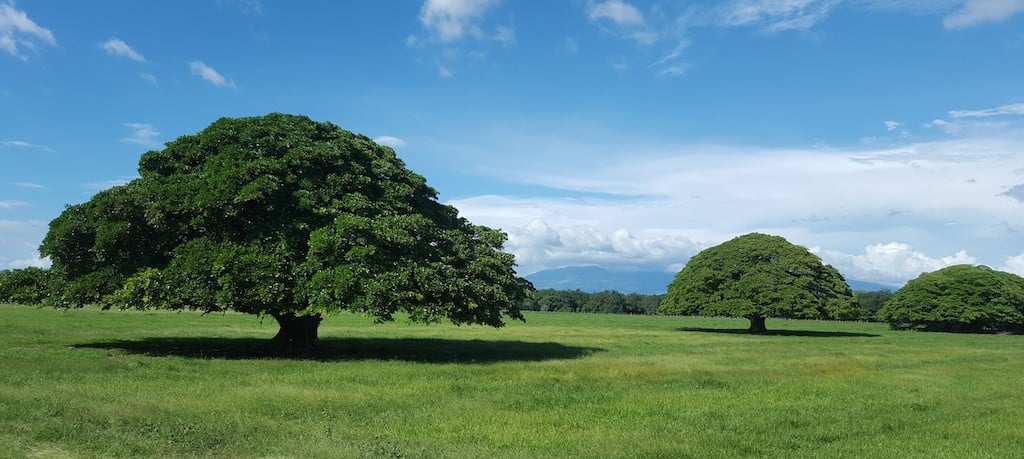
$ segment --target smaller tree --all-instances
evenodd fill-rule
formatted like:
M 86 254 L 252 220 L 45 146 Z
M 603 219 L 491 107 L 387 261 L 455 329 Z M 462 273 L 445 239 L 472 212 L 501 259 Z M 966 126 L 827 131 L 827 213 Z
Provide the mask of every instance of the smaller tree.
M 48 270 L 35 267 L 30 267 L 22 269 L 17 269 L 0 271 L 0 302 L 33 305 L 41 304 L 50 294 L 52 278 Z
M 755 233 L 751 233 L 704 250 L 692 258 L 676 276 L 659 308 L 659 313 L 744 317 L 750 320 L 750 333 L 766 333 L 765 319 L 769 317 L 807 319 L 851 319 L 855 309 L 855 300 L 842 275 L 834 267 L 822 263 L 820 258 L 804 248 L 790 243 L 781 237 Z
M 955 265 L 934 272 L 922 274 L 899 290 L 885 304 L 878 314 L 879 319 L 889 323 L 893 329 L 912 329 L 928 331 L 971 332 L 994 332 L 1021 331 L 1024 327 L 1024 278 L 1007 272 L 997 271 L 985 266 Z

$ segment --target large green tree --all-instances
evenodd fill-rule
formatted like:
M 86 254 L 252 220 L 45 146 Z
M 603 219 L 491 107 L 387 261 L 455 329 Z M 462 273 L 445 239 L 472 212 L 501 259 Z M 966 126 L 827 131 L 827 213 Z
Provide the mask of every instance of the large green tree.
M 407 169 L 392 149 L 330 124 L 295 115 L 272 114 L 258 117 L 220 119 L 201 132 L 180 137 L 161 150 L 145 152 L 139 163 L 139 179 L 101 192 L 83 204 L 70 206 L 52 222 L 40 250 L 51 258 L 54 273 L 64 285 L 50 301 L 66 308 L 98 303 L 105 307 L 187 309 L 212 312 L 230 310 L 273 317 L 281 326 L 272 343 L 277 350 L 309 349 L 316 345 L 318 325 L 325 315 L 345 310 L 365 313 L 385 322 L 401 311 L 414 321 L 428 323 L 442 320 L 501 326 L 503 314 L 521 320 L 517 304 L 530 284 L 515 275 L 513 255 L 501 251 L 505 233 L 468 222 L 451 206 L 441 204 L 423 177 Z
M 834 267 L 822 263 L 820 258 L 804 248 L 790 243 L 781 237 L 756 233 L 751 233 L 731 240 L 703 251 L 691 258 L 668 287 L 667 293 L 659 308 L 659 314 L 687 314 L 744 317 L 750 320 L 750 333 L 766 333 L 765 319 L 769 317 L 808 319 L 847 319 L 854 314 L 855 300 L 842 275 Z
M 893 329 L 914 329 L 930 331 L 984 332 L 1019 331 L 1024 329 L 1024 278 L 1010 273 L 994 270 L 985 266 L 956 265 L 932 272 L 923 274 L 909 282 L 889 299 L 878 313 L 878 319 L 889 323 Z

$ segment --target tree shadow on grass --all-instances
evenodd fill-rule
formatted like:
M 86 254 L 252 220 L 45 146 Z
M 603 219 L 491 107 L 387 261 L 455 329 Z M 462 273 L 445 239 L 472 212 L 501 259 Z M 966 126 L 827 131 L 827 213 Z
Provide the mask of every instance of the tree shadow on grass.
M 677 329 L 678 331 L 694 332 L 747 335 L 754 336 L 784 336 L 807 337 L 821 337 L 825 338 L 842 337 L 877 337 L 882 336 L 876 334 L 856 332 L 826 331 L 790 330 L 775 330 L 769 329 L 766 333 L 759 335 L 751 334 L 746 328 L 738 329 L 705 328 L 701 327 L 682 327 Z
M 151 356 L 172 356 L 196 358 L 231 359 L 292 359 L 326 361 L 392 360 L 427 363 L 490 363 L 520 361 L 538 361 L 581 358 L 604 349 L 573 346 L 550 342 L 541 343 L 517 341 L 464 340 L 423 338 L 322 338 L 317 348 L 309 353 L 284 355 L 266 352 L 267 339 L 246 338 L 160 337 L 137 340 L 119 340 L 79 344 L 73 347 L 114 350 Z

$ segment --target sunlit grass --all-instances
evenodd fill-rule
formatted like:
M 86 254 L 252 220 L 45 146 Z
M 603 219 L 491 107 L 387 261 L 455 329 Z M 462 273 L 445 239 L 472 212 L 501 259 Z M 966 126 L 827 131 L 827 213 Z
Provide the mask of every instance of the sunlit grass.
M 1024 449 L 1020 423 L 1024 413 L 1024 336 L 894 332 L 879 324 L 768 320 L 776 335 L 757 337 L 735 332 L 746 328 L 745 320 L 537 313 L 503 328 L 375 324 L 359 315 L 329 317 L 320 329 L 325 351 L 315 360 L 251 358 L 247 351 L 275 333 L 275 323 L 244 315 L 37 309 L 21 306 L 0 306 L 0 457 L 191 456 L 268 457 L 940 457 L 1019 457 Z

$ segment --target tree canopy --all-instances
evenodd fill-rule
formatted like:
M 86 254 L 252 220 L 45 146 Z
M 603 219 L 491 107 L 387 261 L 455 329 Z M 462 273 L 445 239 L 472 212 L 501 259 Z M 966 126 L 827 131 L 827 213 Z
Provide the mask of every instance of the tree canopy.
M 516 305 L 530 285 L 515 275 L 513 255 L 501 251 L 506 234 L 465 220 L 453 206 L 441 204 L 423 177 L 407 169 L 392 149 L 328 123 L 294 115 L 274 114 L 257 117 L 220 119 L 197 134 L 183 136 L 167 144 L 163 150 L 146 152 L 139 161 L 139 178 L 101 192 L 86 203 L 70 206 L 51 223 L 40 252 L 50 257 L 62 287 L 50 301 L 66 308 L 98 303 L 106 307 L 188 309 L 211 312 L 230 310 L 275 317 L 282 327 L 274 341 L 282 348 L 308 348 L 316 343 L 317 326 L 324 315 L 346 310 L 365 313 L 385 322 L 401 311 L 414 321 L 427 323 L 447 319 L 457 324 L 503 325 L 502 315 L 522 319 Z
M 750 333 L 766 333 L 764 322 L 767 317 L 807 319 L 846 319 L 852 316 L 855 306 L 855 300 L 842 275 L 834 267 L 822 263 L 820 258 L 804 248 L 790 243 L 781 237 L 756 233 L 750 233 L 704 250 L 690 259 L 668 287 L 667 293 L 659 308 L 659 313 L 744 317 L 750 319 Z
M 1024 327 L 1024 278 L 1007 272 L 997 271 L 985 266 L 955 265 L 936 271 L 922 274 L 909 282 L 888 300 L 878 314 L 879 319 L 889 323 L 893 329 L 914 329 L 930 331 L 981 332 L 1021 331 Z
M 32 305 L 42 304 L 49 294 L 50 290 L 50 271 L 36 267 L 25 268 L 0 271 L 0 302 L 14 303 Z

